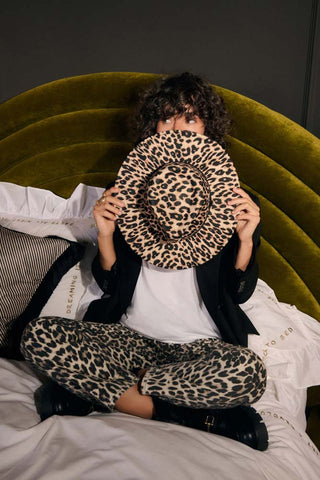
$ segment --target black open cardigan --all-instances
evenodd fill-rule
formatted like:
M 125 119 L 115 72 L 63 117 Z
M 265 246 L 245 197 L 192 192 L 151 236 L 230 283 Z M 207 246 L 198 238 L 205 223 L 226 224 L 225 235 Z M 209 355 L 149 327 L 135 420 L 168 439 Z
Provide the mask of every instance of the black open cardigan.
M 234 268 L 238 249 L 238 237 L 235 233 L 226 246 L 215 256 L 209 261 L 195 268 L 200 294 L 209 313 L 216 324 L 224 341 L 237 345 L 247 346 L 248 340 L 248 334 L 259 334 L 247 316 L 239 306 L 250 298 L 255 288 L 258 277 L 258 266 L 256 260 L 256 254 L 260 241 L 260 223 L 253 234 L 253 250 L 249 265 L 245 272 Z M 103 270 L 99 261 L 99 255 L 94 259 L 92 267 L 93 274 L 99 286 L 104 293 L 101 299 L 91 302 L 84 318 L 85 321 L 104 323 L 114 323 L 119 322 L 121 317 L 126 311 L 131 302 L 141 267 L 141 258 L 133 252 L 122 236 L 120 231 L 117 227 L 114 234 L 114 242 L 117 258 L 116 262 L 110 271 Z M 252 196 L 253 200 L 258 204 L 257 198 Z

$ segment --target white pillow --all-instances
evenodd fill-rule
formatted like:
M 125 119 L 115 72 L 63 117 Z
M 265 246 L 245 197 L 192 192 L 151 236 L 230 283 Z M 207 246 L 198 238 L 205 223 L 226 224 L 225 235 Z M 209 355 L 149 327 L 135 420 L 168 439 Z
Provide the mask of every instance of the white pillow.
M 7 228 L 40 236 L 56 235 L 69 240 L 94 244 L 96 241 L 97 232 L 92 213 L 93 208 L 96 201 L 101 195 L 104 189 L 80 184 L 75 189 L 70 198 L 66 199 L 62 198 L 47 190 L 30 187 L 26 187 L 4 182 L 0 182 L 0 224 Z
M 269 378 L 280 379 L 291 384 L 297 388 L 303 388 L 320 384 L 320 323 L 311 317 L 299 311 L 295 306 L 282 303 L 278 301 L 273 290 L 263 281 L 259 279 L 254 293 L 248 301 L 240 306 L 250 319 L 261 335 L 249 335 L 248 346 L 258 354 L 265 362 Z
M 44 237 L 45 236 L 54 235 L 70 240 L 79 242 L 86 245 L 86 251 L 83 259 L 66 273 L 61 280 L 41 312 L 40 316 L 59 316 L 72 319 L 82 319 L 87 307 L 91 301 L 101 297 L 102 292 L 94 280 L 91 273 L 91 264 L 97 250 L 96 242 L 97 232 L 92 212 L 95 203 L 105 189 L 96 187 L 79 184 L 68 199 L 62 198 L 47 190 L 30 187 L 25 187 L 5 182 L 0 182 L 0 224 L 5 227 L 22 232 Z

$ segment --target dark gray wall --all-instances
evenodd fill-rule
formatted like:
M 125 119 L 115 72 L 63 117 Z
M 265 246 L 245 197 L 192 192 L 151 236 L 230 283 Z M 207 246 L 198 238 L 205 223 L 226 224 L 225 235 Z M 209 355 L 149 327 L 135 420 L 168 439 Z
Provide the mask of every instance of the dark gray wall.
M 305 126 L 320 137 L 319 102 L 320 80 L 319 50 L 320 28 L 318 0 L 199 0 L 195 1 L 179 0 L 135 0 L 86 0 L 1 0 L 0 51 L 1 68 L 0 102 L 25 90 L 59 78 L 100 71 L 126 71 L 172 73 L 188 70 L 204 75 L 212 82 L 248 96 L 274 109 Z

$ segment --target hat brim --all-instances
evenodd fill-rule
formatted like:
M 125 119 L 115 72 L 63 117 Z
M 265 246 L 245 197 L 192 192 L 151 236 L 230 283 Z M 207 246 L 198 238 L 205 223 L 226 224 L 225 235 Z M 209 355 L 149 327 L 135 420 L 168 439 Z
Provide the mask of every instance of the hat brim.
M 200 265 L 210 260 L 224 248 L 233 234 L 237 223 L 232 214 L 233 207 L 228 205 L 228 201 L 237 196 L 233 191 L 234 187 L 239 187 L 239 179 L 235 168 L 227 153 L 219 144 L 208 137 L 194 132 L 177 130 L 158 133 L 139 143 L 137 147 L 132 150 L 122 164 L 115 183 L 126 202 L 126 208 L 118 220 L 119 227 L 126 241 L 135 253 L 148 262 L 157 266 L 170 269 L 184 269 Z M 189 164 L 201 171 L 207 181 L 209 187 L 211 201 L 206 219 L 198 230 L 187 236 L 176 241 L 167 240 L 158 232 L 154 229 L 147 216 L 144 201 L 144 193 L 148 180 L 155 170 L 167 164 L 173 162 Z

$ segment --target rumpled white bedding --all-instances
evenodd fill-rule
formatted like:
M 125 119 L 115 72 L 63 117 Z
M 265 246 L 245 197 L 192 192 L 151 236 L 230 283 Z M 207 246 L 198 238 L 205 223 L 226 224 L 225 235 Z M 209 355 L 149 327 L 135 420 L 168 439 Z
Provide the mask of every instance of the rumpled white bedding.
M 269 449 L 265 452 L 258 452 L 230 439 L 184 427 L 143 419 L 120 413 L 104 414 L 92 414 L 87 417 L 52 417 L 40 423 L 33 401 L 33 392 L 41 383 L 29 366 L 24 362 L 0 359 L 0 480 L 161 480 L 211 479 L 224 480 L 236 479 L 255 480 L 318 480 L 320 476 L 320 454 L 305 432 L 304 408 L 306 397 L 306 389 L 297 386 L 303 378 L 303 383 L 314 381 L 317 373 L 319 384 L 320 327 L 318 323 L 289 306 L 278 304 L 279 308 L 289 312 L 290 329 L 295 328 L 294 312 L 301 325 L 297 322 L 297 334 L 303 329 L 310 346 L 311 358 L 307 358 L 303 344 L 300 354 L 296 344 L 294 360 L 300 355 L 301 371 L 305 370 L 305 376 L 288 374 L 290 359 L 289 346 L 281 369 L 277 357 L 268 351 L 265 359 L 268 370 L 268 383 L 266 392 L 255 406 L 264 419 L 269 432 Z M 259 295 L 265 294 L 270 289 L 260 280 L 256 292 L 243 308 L 252 310 Z M 286 315 L 277 318 L 281 332 L 286 325 Z M 284 333 L 282 348 L 286 343 L 293 332 L 287 330 L 288 334 Z M 259 341 L 252 337 L 255 350 L 260 350 Z M 307 364 L 313 359 L 316 365 Z
M 319 478 L 320 466 L 320 457 L 315 447 L 304 432 L 301 424 L 292 413 L 305 396 L 305 391 L 287 391 L 291 396 L 291 404 L 284 408 L 276 399 L 277 389 L 282 387 L 274 381 L 269 382 L 268 391 L 256 406 L 266 422 L 270 437 L 270 446 L 266 452 L 258 452 L 229 439 L 183 427 L 138 418 L 120 413 L 106 414 L 93 414 L 88 417 L 53 417 L 40 423 L 33 402 L 33 391 L 41 384 L 25 363 L 1 359 L 0 364 L 1 383 L 0 388 L 0 480 L 72 480 L 110 480 L 211 479 L 229 479 L 315 480 Z

